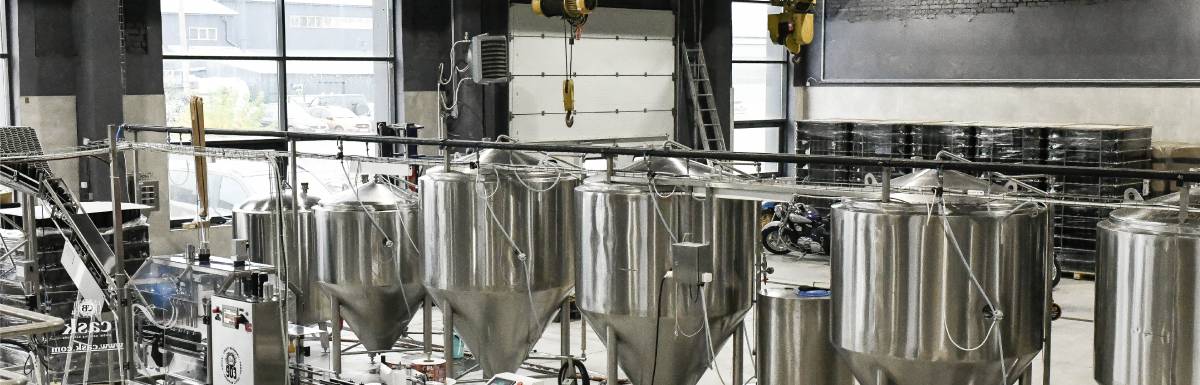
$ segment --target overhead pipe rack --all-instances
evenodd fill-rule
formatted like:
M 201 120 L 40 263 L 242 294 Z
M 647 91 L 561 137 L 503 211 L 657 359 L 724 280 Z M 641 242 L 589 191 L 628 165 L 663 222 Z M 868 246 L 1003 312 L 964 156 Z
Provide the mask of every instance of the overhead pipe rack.
M 1041 165 L 935 160 L 872 158 L 865 157 L 731 152 L 662 148 L 643 148 L 588 145 L 544 144 L 511 142 L 354 135 L 267 131 L 253 131 L 218 129 L 210 129 L 205 132 L 210 135 L 268 137 L 285 139 L 289 141 L 334 141 L 427 146 L 448 148 L 496 149 L 556 153 L 591 154 L 606 156 L 669 157 L 674 158 L 800 164 L 809 163 L 854 166 L 870 166 L 951 170 L 974 173 L 995 172 L 1010 174 L 1036 174 L 1126 178 L 1173 181 L 1181 183 L 1200 183 L 1200 172 L 1086 167 L 1077 166 Z M 191 134 L 190 128 L 125 124 L 122 129 L 129 132 L 152 132 L 172 134 Z

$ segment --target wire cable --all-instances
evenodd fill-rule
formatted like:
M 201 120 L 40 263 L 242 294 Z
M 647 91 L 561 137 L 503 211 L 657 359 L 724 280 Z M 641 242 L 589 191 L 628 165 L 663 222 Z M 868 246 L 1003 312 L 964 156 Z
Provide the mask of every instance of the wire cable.
M 668 272 L 660 280 L 657 296 L 656 305 L 655 327 L 654 334 L 654 355 L 652 365 L 652 369 L 650 381 L 644 381 L 640 383 L 653 384 L 656 376 L 659 360 L 659 354 L 661 327 L 661 312 L 663 296 L 666 281 L 671 272 L 669 269 Z

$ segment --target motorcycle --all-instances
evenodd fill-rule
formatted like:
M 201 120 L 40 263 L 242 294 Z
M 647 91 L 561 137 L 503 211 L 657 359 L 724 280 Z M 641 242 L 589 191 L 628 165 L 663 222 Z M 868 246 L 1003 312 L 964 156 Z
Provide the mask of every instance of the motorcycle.
M 826 254 L 829 246 L 830 236 L 827 219 L 823 217 L 820 213 L 801 202 L 794 200 L 790 203 L 780 202 L 772 202 L 764 203 L 763 208 L 771 211 L 772 220 L 763 227 L 761 233 L 761 242 L 765 250 L 773 254 L 780 255 L 796 252 L 808 254 Z

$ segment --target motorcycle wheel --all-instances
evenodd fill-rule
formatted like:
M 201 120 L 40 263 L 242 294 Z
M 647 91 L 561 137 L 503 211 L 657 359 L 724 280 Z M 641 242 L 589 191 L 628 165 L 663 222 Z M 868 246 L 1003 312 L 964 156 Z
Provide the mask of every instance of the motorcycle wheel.
M 764 250 L 776 255 L 782 255 L 789 254 L 790 250 L 786 244 L 786 241 L 781 237 L 778 226 L 768 228 L 762 231 L 761 238 L 761 242 Z
M 1052 265 L 1052 288 L 1056 288 L 1059 284 L 1062 278 L 1062 270 L 1060 262 L 1056 258 Z

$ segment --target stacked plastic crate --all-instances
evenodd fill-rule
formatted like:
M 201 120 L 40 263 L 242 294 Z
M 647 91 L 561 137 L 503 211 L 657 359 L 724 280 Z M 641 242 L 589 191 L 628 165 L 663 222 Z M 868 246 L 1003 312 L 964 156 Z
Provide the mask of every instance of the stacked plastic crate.
M 1052 125 L 1034 124 L 975 123 L 975 160 L 981 162 L 1031 164 L 1040 164 L 1044 162 L 1048 129 Z
M 897 159 L 906 159 L 912 157 L 909 134 L 911 123 L 894 121 L 861 121 L 853 123 L 850 136 L 850 155 L 862 157 Z M 849 170 L 849 182 L 854 185 L 863 185 L 871 177 L 878 183 L 884 175 L 884 167 L 878 166 L 852 166 Z M 893 168 L 891 177 L 896 178 L 912 170 Z
M 853 121 L 847 120 L 805 120 L 798 122 L 797 139 L 797 153 L 808 155 L 841 156 L 850 155 L 850 140 Z M 844 185 L 849 182 L 849 168 L 842 165 L 816 164 L 802 165 L 798 172 L 801 181 L 817 184 L 833 184 Z
M 1139 126 L 1081 124 L 1052 128 L 1049 133 L 1047 164 L 1109 168 L 1150 169 L 1152 162 L 1151 127 Z M 1097 224 L 1111 213 L 1114 209 L 1104 208 L 1058 205 L 1056 209 L 1055 228 L 1055 256 L 1066 272 L 1095 273 Z M 1144 195 L 1149 193 L 1149 187 L 1145 180 L 1113 177 L 1059 176 L 1053 179 L 1052 190 L 1070 199 L 1107 203 L 1120 203 L 1126 191 L 1134 191 Z
M 924 122 L 910 124 L 909 140 L 912 156 L 933 161 L 941 151 L 946 151 L 952 154 L 971 160 L 975 159 L 975 142 L 976 128 L 970 123 L 940 122 Z

